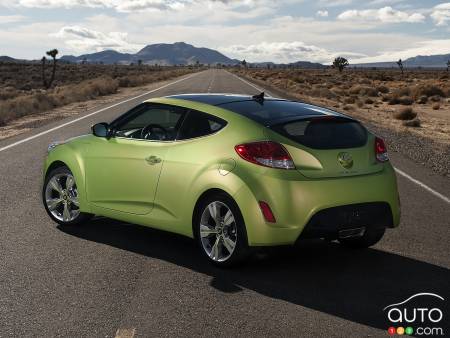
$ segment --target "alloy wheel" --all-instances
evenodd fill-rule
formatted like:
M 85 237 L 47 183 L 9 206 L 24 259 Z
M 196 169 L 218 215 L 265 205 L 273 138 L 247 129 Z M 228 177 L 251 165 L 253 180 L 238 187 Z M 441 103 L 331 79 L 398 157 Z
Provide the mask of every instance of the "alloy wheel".
M 232 255 L 235 249 L 237 242 L 237 228 L 235 218 L 230 208 L 222 202 L 218 201 L 214 201 L 207 205 L 202 214 L 200 222 L 200 229 L 199 233 L 201 240 L 202 246 L 207 255 L 214 261 L 219 262 L 223 262 L 229 259 Z
M 58 173 L 48 180 L 45 190 L 45 202 L 48 209 L 53 216 L 58 220 L 66 223 L 74 221 L 80 214 L 78 194 L 76 184 L 73 176 L 69 173 Z

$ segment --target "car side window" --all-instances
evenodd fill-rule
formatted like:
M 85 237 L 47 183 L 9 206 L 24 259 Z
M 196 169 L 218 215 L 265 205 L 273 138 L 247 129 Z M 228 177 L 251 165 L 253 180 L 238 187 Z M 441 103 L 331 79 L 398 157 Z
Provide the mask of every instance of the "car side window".
M 162 141 L 171 141 L 175 140 L 177 134 L 185 113 L 183 109 L 173 106 L 161 105 L 143 104 L 133 109 L 122 118 L 118 120 L 114 126 L 115 136 L 129 138 Z
M 193 110 L 190 110 L 187 115 L 181 127 L 178 135 L 177 140 L 181 140 L 200 137 L 212 134 L 218 131 L 224 127 L 227 123 L 227 122 L 217 117 L 201 112 Z

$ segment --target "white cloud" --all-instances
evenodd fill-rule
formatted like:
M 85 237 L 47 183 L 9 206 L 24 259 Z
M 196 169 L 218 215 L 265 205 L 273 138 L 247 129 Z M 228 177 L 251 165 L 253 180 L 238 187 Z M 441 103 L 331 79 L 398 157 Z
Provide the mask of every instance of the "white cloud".
M 384 23 L 399 23 L 403 22 L 412 23 L 417 23 L 425 21 L 425 16 L 420 13 L 414 13 L 410 14 L 406 12 L 396 10 L 389 6 L 387 6 L 379 9 L 356 10 L 354 9 L 345 11 L 338 15 L 338 19 L 344 21 L 356 20 L 361 21 L 378 21 Z
M 335 7 L 348 5 L 354 2 L 354 0 L 319 0 L 319 4 L 323 6 L 330 7 Z
M 450 21 L 450 3 L 442 3 L 442 4 L 435 6 L 430 16 L 433 19 L 437 26 L 445 26 L 448 24 L 446 23 Z
M 329 15 L 329 14 L 327 10 L 319 10 L 318 12 L 317 10 L 316 16 L 321 17 L 328 17 Z
M 220 48 L 221 51 L 233 57 L 240 59 L 246 59 L 254 62 L 273 61 L 286 63 L 298 61 L 308 61 L 325 63 L 329 63 L 334 57 L 338 56 L 350 57 L 348 56 L 361 57 L 365 57 L 366 55 L 356 53 L 344 52 L 331 52 L 323 48 L 312 45 L 308 45 L 300 41 L 296 41 L 294 42 L 263 42 L 258 44 L 244 45 L 236 45 Z
M 229 15 L 228 11 L 234 11 L 237 19 L 251 17 L 255 17 L 257 12 L 262 12 L 267 13 L 267 9 L 269 9 L 284 2 L 290 2 L 293 0 L 281 0 L 277 1 L 263 0 L 245 0 L 241 1 L 223 0 L 20 0 L 16 1 L 10 0 L 0 0 L 0 4 L 9 7 L 42 8 L 48 9 L 61 8 L 71 9 L 72 8 L 106 8 L 115 10 L 116 12 L 127 13 L 146 11 L 176 11 L 181 12 L 191 8 L 196 8 L 200 7 L 210 9 L 210 15 L 215 13 L 211 10 L 226 11 L 219 14 Z
M 26 17 L 21 15 L 7 15 L 5 16 L 0 16 L 0 25 L 3 24 L 7 24 L 14 23 L 18 22 L 23 21 L 27 18 Z
M 127 33 L 117 32 L 110 32 L 106 34 L 101 32 L 78 26 L 64 26 L 56 33 L 51 35 L 54 37 L 64 39 L 64 43 L 72 50 L 80 53 L 106 50 L 111 49 L 122 52 L 134 52 L 138 49 L 143 47 L 143 45 L 132 44 L 127 41 Z

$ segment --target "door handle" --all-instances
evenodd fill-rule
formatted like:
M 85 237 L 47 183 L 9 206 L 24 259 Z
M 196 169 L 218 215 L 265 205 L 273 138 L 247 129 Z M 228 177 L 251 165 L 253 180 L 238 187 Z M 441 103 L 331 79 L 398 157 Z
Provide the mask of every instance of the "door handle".
M 153 165 L 161 162 L 161 158 L 160 158 L 156 156 L 152 155 L 147 157 L 146 156 L 145 160 L 148 164 Z

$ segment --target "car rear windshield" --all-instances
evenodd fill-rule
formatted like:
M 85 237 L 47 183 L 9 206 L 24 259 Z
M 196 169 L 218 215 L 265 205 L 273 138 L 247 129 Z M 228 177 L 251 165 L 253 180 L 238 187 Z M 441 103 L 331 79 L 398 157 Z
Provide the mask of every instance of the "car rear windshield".
M 275 121 L 293 117 L 301 117 L 315 115 L 321 115 L 325 116 L 329 114 L 336 114 L 336 113 L 326 109 L 299 102 L 270 99 L 259 102 L 255 100 L 239 101 L 231 102 L 220 104 L 218 106 L 229 110 L 249 118 L 265 125 L 270 125 Z
M 298 120 L 278 125 L 272 126 L 271 129 L 292 140 L 307 147 L 315 149 L 335 149 L 354 148 L 364 146 L 367 141 L 367 133 L 365 128 L 359 122 L 348 119 L 334 118 L 329 119 L 318 118 L 314 119 Z

